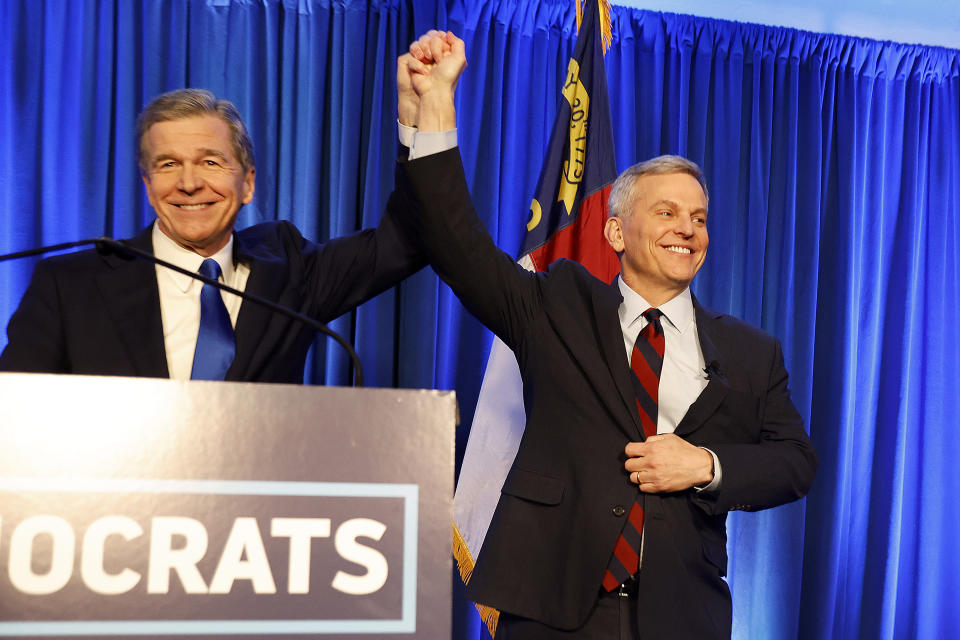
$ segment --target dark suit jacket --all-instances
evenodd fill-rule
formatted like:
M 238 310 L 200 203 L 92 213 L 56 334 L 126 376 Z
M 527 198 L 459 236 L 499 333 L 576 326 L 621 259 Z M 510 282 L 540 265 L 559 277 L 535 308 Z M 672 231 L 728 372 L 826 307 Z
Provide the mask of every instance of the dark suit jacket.
M 90 250 L 48 259 L 37 264 L 31 283 L 8 327 L 9 343 L 0 357 L 0 370 L 12 371 L 155 377 L 168 377 L 157 284 L 154 265 L 141 259 Z M 402 236 L 394 218 L 397 199 L 392 196 L 379 227 L 317 245 L 304 239 L 292 224 L 285 222 L 264 223 L 235 233 L 234 259 L 247 262 L 251 269 L 245 291 L 264 297 L 327 323 L 420 269 L 426 263 L 420 252 Z M 306 354 L 315 333 L 312 328 L 248 301 L 242 302 L 236 325 L 237 351 L 226 380 L 301 383 Z M 130 241 L 133 246 L 152 253 L 151 231 L 149 227 Z
M 622 298 L 616 284 L 602 283 L 573 261 L 558 261 L 545 273 L 530 274 L 496 248 L 472 208 L 457 150 L 405 164 L 405 195 L 412 203 L 403 219 L 421 240 L 436 271 L 453 289 L 466 307 L 514 350 L 520 367 L 527 420 L 524 434 L 466 591 L 474 601 L 567 630 L 580 626 L 594 606 L 611 552 L 637 491 L 623 468 L 625 443 L 643 439 L 617 313 Z M 645 638 L 718 638 L 730 636 L 731 604 L 726 582 L 725 516 L 730 509 L 758 510 L 803 497 L 812 482 L 817 459 L 789 395 L 781 348 L 774 338 L 734 318 L 705 309 L 695 302 L 695 315 L 704 358 L 712 370 L 711 380 L 678 426 L 676 435 L 716 452 L 722 468 L 722 486 L 713 496 L 689 491 L 645 496 L 646 524 L 638 610 Z

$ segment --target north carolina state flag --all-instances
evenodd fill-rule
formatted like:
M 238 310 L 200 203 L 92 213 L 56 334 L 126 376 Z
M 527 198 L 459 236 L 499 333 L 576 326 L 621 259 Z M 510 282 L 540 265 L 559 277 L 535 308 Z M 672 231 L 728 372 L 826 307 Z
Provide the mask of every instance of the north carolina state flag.
M 608 282 L 619 272 L 619 261 L 602 234 L 607 214 L 607 202 L 611 186 L 617 175 L 614 154 L 608 92 L 601 46 L 599 11 L 595 0 L 586 3 L 585 14 L 573 57 L 569 60 L 559 109 L 534 196 L 521 256 L 529 256 L 536 270 L 543 270 L 556 259 L 565 258 L 580 262 L 595 276 Z

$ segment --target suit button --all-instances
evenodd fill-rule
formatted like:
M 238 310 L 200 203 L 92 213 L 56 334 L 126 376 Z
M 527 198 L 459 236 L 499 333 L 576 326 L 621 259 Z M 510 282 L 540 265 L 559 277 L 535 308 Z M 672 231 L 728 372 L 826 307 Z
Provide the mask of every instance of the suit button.
M 624 507 L 620 505 L 617 505 L 613 507 L 612 512 L 614 515 L 618 517 L 622 517 L 625 513 L 626 512 Z

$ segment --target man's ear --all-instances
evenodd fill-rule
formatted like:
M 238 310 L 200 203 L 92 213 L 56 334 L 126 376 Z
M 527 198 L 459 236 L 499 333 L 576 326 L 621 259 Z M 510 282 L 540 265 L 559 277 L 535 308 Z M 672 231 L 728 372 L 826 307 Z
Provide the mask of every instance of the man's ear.
M 622 220 L 616 216 L 612 216 L 607 219 L 604 226 L 604 236 L 612 248 L 619 254 L 623 252 L 624 248 L 622 224 Z
M 244 178 L 244 193 L 241 199 L 242 204 L 249 204 L 253 199 L 255 184 L 255 168 L 251 167 L 247 172 Z
M 157 205 L 154 199 L 149 174 L 146 172 L 141 170 L 140 174 L 142 180 L 145 187 L 146 194 L 148 198 L 149 203 L 155 210 Z

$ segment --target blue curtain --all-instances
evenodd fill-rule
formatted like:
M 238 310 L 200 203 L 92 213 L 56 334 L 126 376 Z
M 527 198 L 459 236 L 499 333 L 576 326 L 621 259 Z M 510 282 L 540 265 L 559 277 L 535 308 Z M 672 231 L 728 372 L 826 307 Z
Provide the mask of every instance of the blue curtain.
M 820 473 L 806 501 L 767 512 L 731 515 L 729 527 L 736 638 L 943 638 L 960 636 L 960 544 L 958 436 L 960 340 L 956 337 L 960 283 L 960 52 L 613 7 L 613 45 L 606 58 L 618 167 L 661 153 L 683 153 L 704 166 L 710 189 L 710 255 L 693 288 L 704 303 L 762 326 L 782 340 L 795 399 L 821 457 Z M 136 171 L 132 133 L 135 114 L 155 93 L 181 86 L 204 86 L 235 101 L 251 126 L 257 151 L 257 193 L 239 223 L 291 218 L 307 235 L 321 240 L 375 223 L 390 189 L 395 148 L 393 60 L 415 34 L 438 24 L 465 36 L 469 63 L 458 100 L 460 144 L 478 208 L 495 239 L 509 253 L 518 248 L 558 97 L 558 86 L 575 38 L 572 0 L 323 1 L 223 0 L 54 1 L 6 0 L 0 11 L 0 252 L 99 234 L 129 236 L 152 219 Z M 491 338 L 427 270 L 334 324 L 358 343 L 372 385 L 456 388 L 461 406 L 458 453 L 465 443 Z M 6 323 L 26 285 L 31 264 L 0 264 L 0 323 Z M 344 383 L 347 369 L 341 354 L 320 344 L 310 375 L 315 382 Z M 482 627 L 456 588 L 453 638 L 480 638 Z
M 0 226 L 0 252 L 101 235 L 130 237 L 153 219 L 136 166 L 134 121 L 141 107 L 158 93 L 186 86 L 205 87 L 237 104 L 252 134 L 256 155 L 257 175 L 255 201 L 240 212 L 238 227 L 266 220 L 289 219 L 310 238 L 322 240 L 376 224 L 391 187 L 396 148 L 395 58 L 416 34 L 443 19 L 440 5 L 400 0 L 357 1 L 347 0 L 45 0 L 0 1 Z M 361 344 L 369 385 L 397 385 L 397 290 L 374 300 L 361 311 L 331 323 L 334 329 Z M 27 284 L 33 263 L 22 261 L 0 267 L 0 318 L 5 326 Z M 340 350 L 320 341 L 307 377 L 316 382 L 349 384 L 348 362 Z

